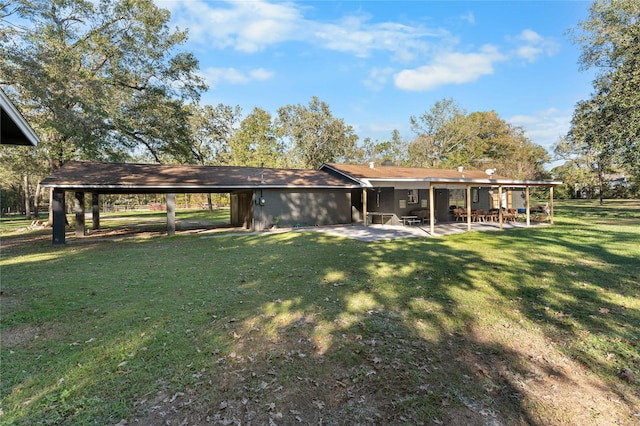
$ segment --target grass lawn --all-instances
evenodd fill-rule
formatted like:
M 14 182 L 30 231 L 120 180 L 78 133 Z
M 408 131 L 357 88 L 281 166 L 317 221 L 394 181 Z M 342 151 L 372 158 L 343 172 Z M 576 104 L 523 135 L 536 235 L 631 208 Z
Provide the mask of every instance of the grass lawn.
M 464 424 L 569 425 L 638 424 L 640 416 L 640 201 L 608 200 L 603 207 L 587 201 L 556 202 L 555 226 L 367 243 L 312 232 L 270 233 L 201 238 L 196 235 L 95 241 L 52 247 L 50 230 L 22 231 L 29 223 L 13 219 L 0 221 L 1 339 L 0 424 L 278 424 Z M 183 222 L 209 220 L 208 213 L 178 212 Z M 126 217 L 103 221 L 104 228 L 123 226 Z

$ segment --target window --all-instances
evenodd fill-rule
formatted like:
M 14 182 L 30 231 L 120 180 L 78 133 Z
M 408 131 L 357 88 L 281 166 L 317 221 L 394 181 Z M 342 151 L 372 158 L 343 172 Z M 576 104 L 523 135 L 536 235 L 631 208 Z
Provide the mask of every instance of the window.
M 409 189 L 407 195 L 407 203 L 410 204 L 417 204 L 418 202 L 418 190 L 416 189 Z
M 462 208 L 466 206 L 466 189 L 449 189 L 449 206 L 456 206 Z

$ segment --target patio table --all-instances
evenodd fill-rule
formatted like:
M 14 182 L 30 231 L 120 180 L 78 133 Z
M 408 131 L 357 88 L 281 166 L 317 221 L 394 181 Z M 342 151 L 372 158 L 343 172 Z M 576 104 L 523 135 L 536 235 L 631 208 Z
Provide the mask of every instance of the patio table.
M 422 222 L 417 216 L 410 215 L 408 216 L 401 216 L 401 220 L 402 220 L 404 226 L 409 225 L 413 225 Z

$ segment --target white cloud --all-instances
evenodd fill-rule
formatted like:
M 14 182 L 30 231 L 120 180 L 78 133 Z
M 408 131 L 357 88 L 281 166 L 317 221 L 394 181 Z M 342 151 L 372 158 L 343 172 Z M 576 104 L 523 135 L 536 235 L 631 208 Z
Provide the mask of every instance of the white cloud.
M 462 84 L 475 81 L 482 76 L 493 74 L 495 63 L 506 60 L 505 56 L 499 52 L 497 48 L 486 45 L 479 52 L 471 53 L 463 53 L 449 52 L 436 56 L 431 64 L 412 69 L 403 70 L 394 76 L 395 84 L 399 89 L 410 91 L 422 91 L 431 90 L 447 84 Z
M 167 3 L 161 0 L 156 0 L 161 7 L 168 7 L 172 13 L 173 21 L 181 28 L 188 28 L 190 40 L 218 48 L 226 48 L 230 47 L 236 50 L 249 53 L 259 51 L 270 45 L 295 38 L 299 30 L 298 26 L 302 18 L 300 11 L 296 6 L 290 3 L 271 3 L 263 1 L 229 2 L 220 2 L 210 3 L 203 0 L 195 0 Z
M 253 81 L 261 81 L 269 79 L 273 77 L 273 73 L 262 68 L 253 69 L 247 72 L 242 72 L 234 68 L 215 68 L 211 67 L 203 71 L 202 76 L 211 87 L 215 86 L 222 82 L 233 84 L 247 84 Z
M 413 27 L 396 23 L 387 22 L 372 24 L 368 23 L 368 16 L 347 16 L 337 23 L 318 23 L 308 22 L 306 27 L 310 29 L 309 41 L 330 50 L 352 53 L 359 57 L 366 57 L 375 51 L 387 51 L 393 53 L 395 59 L 402 61 L 413 60 L 417 52 L 426 52 L 431 46 L 425 39 L 432 38 L 445 39 L 449 37 L 448 33 L 444 31 L 435 31 L 419 27 Z
M 466 21 L 468 23 L 472 25 L 475 24 L 475 14 L 474 16 L 473 12 L 470 11 L 465 14 L 461 15 L 460 18 L 462 21 Z
M 517 45 L 515 52 L 516 56 L 529 62 L 535 62 L 539 57 L 545 55 L 552 56 L 559 52 L 559 44 L 554 39 L 542 36 L 534 31 L 529 29 L 525 29 L 517 36 L 510 39 Z
M 354 54 L 359 57 L 367 57 L 375 51 L 384 51 L 391 52 L 395 59 L 405 61 L 413 59 L 417 52 L 423 52 L 431 46 L 425 39 L 436 37 L 445 40 L 450 36 L 445 30 L 433 30 L 418 26 L 410 26 L 391 22 L 369 23 L 370 17 L 366 15 L 348 15 L 334 22 L 322 22 L 306 19 L 303 13 L 306 7 L 300 6 L 293 3 L 272 3 L 262 0 L 235 2 L 231 1 L 211 2 L 196 0 L 177 2 L 166 0 L 155 0 L 160 6 L 170 9 L 175 24 L 179 27 L 188 29 L 191 41 L 221 49 L 228 48 L 247 53 L 253 53 L 286 41 L 302 41 L 325 49 Z
M 525 133 L 533 142 L 542 146 L 552 153 L 553 145 L 557 142 L 560 137 L 566 135 L 569 130 L 573 111 L 571 110 L 559 110 L 555 108 L 550 108 L 546 110 L 538 111 L 531 115 L 518 115 L 508 118 L 507 121 L 514 125 L 523 127 Z
M 389 67 L 383 68 L 375 68 L 371 70 L 367 79 L 363 80 L 363 84 L 373 90 L 377 91 L 382 89 L 386 84 L 389 78 L 394 72 L 393 68 Z

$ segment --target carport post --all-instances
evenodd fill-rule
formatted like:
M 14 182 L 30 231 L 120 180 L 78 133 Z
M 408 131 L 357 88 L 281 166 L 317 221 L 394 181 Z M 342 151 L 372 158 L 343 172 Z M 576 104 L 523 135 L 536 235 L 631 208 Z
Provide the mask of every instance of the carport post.
M 502 200 L 502 187 L 500 184 L 498 187 L 498 197 L 499 201 L 498 205 L 499 209 L 499 215 L 498 213 L 499 219 L 499 224 L 500 230 L 503 230 L 503 219 Z
M 553 225 L 554 221 L 554 188 L 555 187 L 551 186 L 549 187 L 550 191 L 550 197 L 549 214 L 550 224 Z
M 430 183 L 429 190 L 429 203 L 430 225 L 430 232 L 431 236 L 434 236 L 435 228 L 435 219 L 434 198 L 434 188 L 433 183 Z
M 75 220 L 75 233 L 76 237 L 83 237 L 85 234 L 85 196 L 84 192 L 75 192 L 74 204 Z
M 367 189 L 366 187 L 362 189 L 362 193 L 363 215 L 363 222 L 365 227 L 368 226 L 368 219 L 367 214 L 368 216 L 367 209 Z
M 92 230 L 96 230 L 100 229 L 100 221 L 99 198 L 99 193 L 92 193 Z
M 526 215 L 526 226 L 529 227 L 530 225 L 530 195 L 529 186 L 525 186 L 525 195 Z
M 468 231 L 471 231 L 471 221 L 472 217 L 471 212 L 471 196 L 472 188 L 470 184 L 468 184 L 467 187 L 467 216 L 467 225 Z
M 167 235 L 174 235 L 176 230 L 175 223 L 175 193 L 167 193 L 166 196 L 166 200 L 167 222 Z
M 65 244 L 65 228 L 66 224 L 65 211 L 65 194 L 64 190 L 53 189 L 52 206 L 52 212 L 53 216 L 52 221 L 52 242 L 54 245 Z

